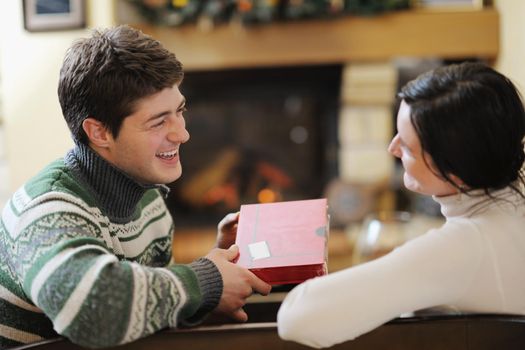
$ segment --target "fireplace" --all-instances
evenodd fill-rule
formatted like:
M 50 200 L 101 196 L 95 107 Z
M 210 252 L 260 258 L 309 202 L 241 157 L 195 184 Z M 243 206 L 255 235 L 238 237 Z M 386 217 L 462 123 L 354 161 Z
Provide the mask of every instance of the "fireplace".
M 321 196 L 328 181 L 337 176 L 337 119 L 340 101 L 341 65 L 324 65 L 318 66 L 284 67 L 187 72 L 181 90 L 187 100 L 186 121 L 191 137 L 190 141 L 181 147 L 182 177 L 171 185 L 171 192 L 167 199 L 168 206 L 175 218 L 178 226 L 204 226 L 215 225 L 226 213 L 239 210 L 240 204 L 317 198 Z

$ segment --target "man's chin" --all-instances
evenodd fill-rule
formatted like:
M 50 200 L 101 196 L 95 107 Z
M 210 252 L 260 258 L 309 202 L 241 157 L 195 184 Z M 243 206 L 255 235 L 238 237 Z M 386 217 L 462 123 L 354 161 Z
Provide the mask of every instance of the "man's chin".
M 181 174 L 180 172 L 172 174 L 166 174 L 166 171 L 162 174 L 157 176 L 151 176 L 147 178 L 144 178 L 138 179 L 138 183 L 139 182 L 143 184 L 155 185 L 159 185 L 161 184 L 166 185 L 171 183 L 174 182 L 180 178 Z
M 170 176 L 164 176 L 161 183 L 160 181 L 159 184 L 168 184 L 174 182 L 180 178 L 182 174 L 181 172 L 178 172 Z

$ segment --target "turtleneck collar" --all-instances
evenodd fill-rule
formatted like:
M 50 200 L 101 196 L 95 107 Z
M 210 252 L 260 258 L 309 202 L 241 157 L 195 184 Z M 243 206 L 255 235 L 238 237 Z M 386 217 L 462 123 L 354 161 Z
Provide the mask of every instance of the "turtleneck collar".
M 135 211 L 137 204 L 147 190 L 157 188 L 166 195 L 169 190 L 167 186 L 163 185 L 145 185 L 139 183 L 117 168 L 112 165 L 94 151 L 88 146 L 78 142 L 72 150 L 68 152 L 64 159 L 65 163 L 84 184 L 89 187 L 99 205 L 99 209 L 112 220 L 117 222 L 121 221 L 125 221 L 131 217 Z
M 506 187 L 506 188 L 492 192 L 490 197 L 485 194 L 483 190 L 478 190 L 472 191 L 467 194 L 460 193 L 448 196 L 441 197 L 433 196 L 434 201 L 440 204 L 442 214 L 447 218 L 462 216 L 465 217 L 469 217 L 482 212 L 495 205 L 504 210 L 510 207 L 515 208 L 523 203 L 523 198 L 510 187 Z

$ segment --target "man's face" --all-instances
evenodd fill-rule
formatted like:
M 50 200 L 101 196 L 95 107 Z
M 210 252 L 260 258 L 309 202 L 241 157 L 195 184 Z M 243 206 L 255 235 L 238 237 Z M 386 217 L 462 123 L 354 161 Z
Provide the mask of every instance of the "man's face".
M 104 155 L 105 159 L 140 183 L 145 184 L 167 184 L 176 180 L 182 175 L 182 169 L 180 161 L 180 145 L 189 140 L 189 134 L 185 127 L 185 120 L 183 116 L 185 109 L 185 100 L 177 85 L 172 88 L 166 88 L 155 94 L 142 99 L 137 102 L 134 113 L 124 119 L 119 134 L 116 139 L 109 135 L 109 145 Z

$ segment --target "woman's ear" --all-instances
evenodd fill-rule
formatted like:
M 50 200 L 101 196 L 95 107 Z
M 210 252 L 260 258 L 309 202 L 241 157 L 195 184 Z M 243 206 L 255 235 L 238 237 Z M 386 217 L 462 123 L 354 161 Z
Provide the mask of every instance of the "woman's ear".
M 89 117 L 82 122 L 82 127 L 88 138 L 90 143 L 97 147 L 104 148 L 108 147 L 109 143 L 111 139 L 111 134 L 103 124 L 103 123 L 93 118 Z
M 468 189 L 466 185 L 465 184 L 462 179 L 457 176 L 453 174 L 449 174 L 449 176 L 453 183 L 461 189 L 464 190 Z

